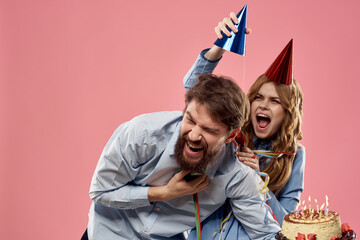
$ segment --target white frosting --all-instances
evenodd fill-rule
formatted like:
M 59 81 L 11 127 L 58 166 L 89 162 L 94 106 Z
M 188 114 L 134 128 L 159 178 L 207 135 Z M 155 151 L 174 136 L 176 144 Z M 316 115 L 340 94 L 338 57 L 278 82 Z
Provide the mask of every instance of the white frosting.
M 282 232 L 285 236 L 291 240 L 295 239 L 299 233 L 307 235 L 308 234 L 316 234 L 316 240 L 329 240 L 333 237 L 341 237 L 342 234 L 341 229 L 341 223 L 340 218 L 338 214 L 334 212 L 329 212 L 328 216 L 323 216 L 317 219 L 312 220 L 308 217 L 303 218 L 299 217 L 297 219 L 294 213 L 287 215 L 284 219 L 282 228 Z

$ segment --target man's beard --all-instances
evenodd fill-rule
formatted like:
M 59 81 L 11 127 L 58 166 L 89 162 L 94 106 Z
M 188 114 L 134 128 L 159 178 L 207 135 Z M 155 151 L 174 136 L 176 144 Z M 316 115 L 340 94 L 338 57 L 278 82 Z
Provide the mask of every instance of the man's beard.
M 201 159 L 197 163 L 193 163 L 189 161 L 186 161 L 184 150 L 185 144 L 187 144 L 187 136 L 185 135 L 183 136 L 179 136 L 179 137 L 176 143 L 174 152 L 176 160 L 181 167 L 181 168 L 185 170 L 189 170 L 193 173 L 203 173 L 208 165 L 216 161 L 215 157 L 218 151 L 219 150 L 208 152 L 208 148 L 206 143 L 202 144 L 204 148 L 202 151 L 203 151 L 203 155 Z

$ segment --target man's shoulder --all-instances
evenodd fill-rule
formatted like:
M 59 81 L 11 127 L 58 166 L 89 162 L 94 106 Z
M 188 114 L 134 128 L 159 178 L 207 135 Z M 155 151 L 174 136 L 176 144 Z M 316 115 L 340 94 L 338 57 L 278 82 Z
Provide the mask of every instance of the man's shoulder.
M 182 119 L 182 111 L 164 111 L 162 112 L 157 112 L 142 114 L 135 117 L 121 126 L 120 127 L 130 134 L 131 133 L 136 138 L 151 137 L 155 137 L 161 135 L 172 135 L 176 130 L 178 126 Z
M 161 125 L 162 124 L 167 124 L 170 122 L 172 122 L 181 121 L 182 117 L 182 112 L 180 111 L 163 111 L 159 112 L 155 112 L 142 114 L 135 117 L 131 120 L 130 121 L 130 122 L 143 123 L 156 123 Z
M 224 147 L 220 157 L 222 161 L 218 161 L 214 166 L 214 168 L 216 168 L 217 173 L 215 174 L 222 174 L 237 175 L 246 176 L 250 170 L 251 168 L 240 162 L 237 158 L 234 153 L 234 147 L 231 143 L 229 144 L 228 144 Z

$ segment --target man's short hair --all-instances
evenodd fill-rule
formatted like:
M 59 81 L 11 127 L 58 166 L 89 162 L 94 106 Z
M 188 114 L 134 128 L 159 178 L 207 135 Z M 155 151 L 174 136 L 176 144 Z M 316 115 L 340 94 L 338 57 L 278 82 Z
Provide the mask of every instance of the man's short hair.
M 210 113 L 214 117 L 227 126 L 231 130 L 241 128 L 247 120 L 249 116 L 250 106 L 249 102 L 246 96 L 239 86 L 229 78 L 206 73 L 198 76 L 196 84 L 186 93 L 185 98 L 186 107 L 192 100 L 204 105 Z

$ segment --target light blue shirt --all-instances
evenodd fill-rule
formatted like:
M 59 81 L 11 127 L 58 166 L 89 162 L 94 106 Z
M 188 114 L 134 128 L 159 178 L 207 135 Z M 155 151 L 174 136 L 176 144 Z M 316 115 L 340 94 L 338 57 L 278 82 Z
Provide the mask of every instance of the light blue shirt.
M 293 162 L 292 171 L 291 175 L 288 181 L 280 191 L 277 196 L 271 191 L 269 191 L 271 198 L 268 202 L 281 226 L 284 218 L 283 217 L 287 214 L 295 211 L 297 205 L 300 200 L 300 197 L 304 187 L 305 154 L 305 147 L 299 144 L 295 158 Z M 205 58 L 204 56 L 208 49 L 204 49 L 197 58 L 195 62 L 184 78 L 183 81 L 186 91 L 193 87 L 196 81 L 198 75 L 202 73 L 212 73 L 215 68 L 220 60 L 212 61 Z M 254 150 L 271 150 L 272 141 L 259 139 L 255 137 L 254 141 Z M 260 164 L 260 171 L 266 166 Z M 269 160 L 265 163 L 268 164 Z
M 300 200 L 301 194 L 303 192 L 304 184 L 305 157 L 305 149 L 303 145 L 299 144 L 293 163 L 291 175 L 287 183 L 283 187 L 280 191 L 277 196 L 270 190 L 269 193 L 271 198 L 268 202 L 274 213 L 280 225 L 282 226 L 283 218 L 286 215 L 296 210 L 296 207 Z M 272 142 L 271 140 L 266 140 L 258 139 L 255 135 L 254 145 L 254 149 L 259 150 L 271 150 Z M 271 159 L 267 159 L 264 166 L 260 164 L 260 170 L 264 169 Z
M 92 179 L 90 190 L 90 196 L 93 201 L 89 213 L 88 235 L 90 239 L 177 239 L 177 235 L 195 227 L 195 219 L 193 197 L 189 196 L 181 197 L 164 202 L 149 202 L 147 193 L 150 186 L 162 186 L 167 184 L 180 168 L 174 156 L 174 147 L 179 135 L 182 118 L 182 111 L 163 112 L 140 115 L 118 127 L 104 148 Z M 206 174 L 210 177 L 209 185 L 206 189 L 198 194 L 201 222 L 224 204 L 226 197 L 230 199 L 234 214 L 242 223 L 248 235 L 253 239 L 272 239 L 280 229 L 278 223 L 269 215 L 269 224 L 264 223 L 266 207 L 261 205 L 264 198 L 259 192 L 259 177 L 253 170 L 236 160 L 233 144 L 224 144 L 217 155 L 217 162 L 207 167 Z

